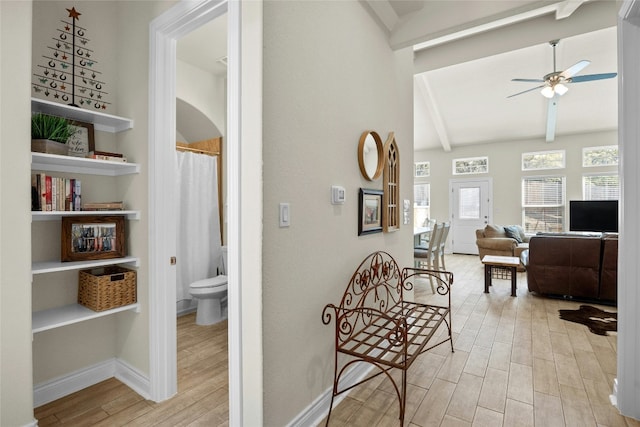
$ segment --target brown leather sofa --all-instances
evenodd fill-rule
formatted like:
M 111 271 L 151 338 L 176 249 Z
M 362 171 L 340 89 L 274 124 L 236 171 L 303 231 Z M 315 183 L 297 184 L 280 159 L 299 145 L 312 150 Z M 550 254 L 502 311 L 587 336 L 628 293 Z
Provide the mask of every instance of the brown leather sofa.
M 617 302 L 617 235 L 602 235 L 598 233 L 586 235 L 580 234 L 563 233 L 554 235 L 537 235 L 530 238 L 528 251 L 523 252 L 521 259 L 527 270 L 528 290 L 544 295 L 559 296 L 584 300 L 591 300 L 609 304 Z

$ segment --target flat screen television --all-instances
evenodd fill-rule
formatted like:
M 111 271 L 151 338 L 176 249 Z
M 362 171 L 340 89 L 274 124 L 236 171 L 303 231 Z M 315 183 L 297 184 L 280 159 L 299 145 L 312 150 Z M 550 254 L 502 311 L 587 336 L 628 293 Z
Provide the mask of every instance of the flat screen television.
M 570 201 L 570 231 L 605 232 L 618 232 L 618 200 L 593 200 L 591 201 Z

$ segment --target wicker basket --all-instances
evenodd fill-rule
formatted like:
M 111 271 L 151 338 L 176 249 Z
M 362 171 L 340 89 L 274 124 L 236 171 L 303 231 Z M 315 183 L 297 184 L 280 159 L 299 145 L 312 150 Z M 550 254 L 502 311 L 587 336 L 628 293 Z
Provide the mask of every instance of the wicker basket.
M 136 271 L 117 266 L 108 266 L 86 270 L 81 270 L 79 274 L 78 303 L 95 311 L 102 311 L 138 302 L 137 301 Z

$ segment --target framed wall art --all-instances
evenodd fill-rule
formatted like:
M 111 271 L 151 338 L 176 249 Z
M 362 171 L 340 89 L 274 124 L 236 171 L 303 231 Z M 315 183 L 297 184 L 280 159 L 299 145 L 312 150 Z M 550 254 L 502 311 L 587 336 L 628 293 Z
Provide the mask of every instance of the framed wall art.
M 362 187 L 359 191 L 359 201 L 358 236 L 362 235 L 374 233 L 382 232 L 383 224 L 382 218 L 384 210 L 383 209 L 383 190 L 363 189 Z
M 105 216 L 93 216 L 70 217 L 62 217 L 61 251 L 61 262 L 119 258 L 124 257 L 126 253 L 125 236 L 124 228 L 125 216 Z
M 89 157 L 90 152 L 95 151 L 94 128 L 93 124 L 76 121 L 71 121 L 70 125 L 75 131 L 67 141 L 68 151 L 68 156 L 81 157 Z

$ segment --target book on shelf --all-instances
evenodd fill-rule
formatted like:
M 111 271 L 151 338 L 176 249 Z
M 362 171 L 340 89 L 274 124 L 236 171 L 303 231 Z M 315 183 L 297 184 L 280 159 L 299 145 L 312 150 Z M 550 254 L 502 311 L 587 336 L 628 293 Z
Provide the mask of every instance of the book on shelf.
M 121 201 L 113 201 L 109 202 L 87 202 L 83 204 L 82 209 L 85 211 L 93 211 L 120 210 L 124 210 L 124 203 Z
M 31 176 L 32 192 L 32 211 L 69 211 L 80 210 L 81 202 L 81 182 L 79 179 L 55 177 L 49 176 L 43 173 L 36 173 Z
M 94 150 L 91 154 L 108 156 L 113 157 L 123 157 L 125 156 L 121 153 L 110 152 L 106 151 L 102 151 Z
M 110 152 L 102 151 L 94 151 L 89 154 L 89 158 L 100 160 L 114 161 L 119 162 L 127 162 L 127 158 L 123 154 L 119 153 Z

